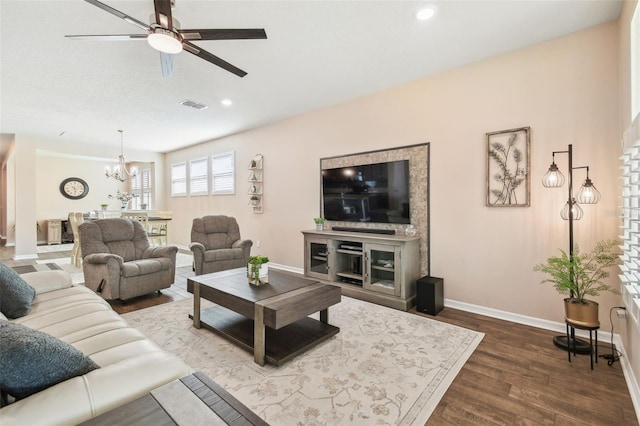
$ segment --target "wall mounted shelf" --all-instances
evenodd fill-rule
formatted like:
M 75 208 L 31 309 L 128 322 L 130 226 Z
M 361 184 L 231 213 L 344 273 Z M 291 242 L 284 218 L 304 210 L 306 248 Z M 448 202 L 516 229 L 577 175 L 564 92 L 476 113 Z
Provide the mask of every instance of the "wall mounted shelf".
M 263 197 L 264 197 L 263 164 L 264 159 L 262 154 L 256 154 L 249 164 L 248 168 L 249 172 L 248 182 L 249 182 L 248 192 L 249 196 L 249 204 L 252 208 L 254 213 L 263 213 L 264 202 Z

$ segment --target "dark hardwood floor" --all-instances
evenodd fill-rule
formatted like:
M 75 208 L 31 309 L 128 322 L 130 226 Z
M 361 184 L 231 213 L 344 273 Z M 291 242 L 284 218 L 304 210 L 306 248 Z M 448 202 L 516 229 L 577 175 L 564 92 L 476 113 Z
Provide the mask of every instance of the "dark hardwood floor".
M 553 345 L 552 339 L 557 333 L 445 307 L 436 317 L 416 312 L 414 308 L 411 313 L 424 316 L 484 333 L 485 337 L 448 389 L 427 423 L 429 426 L 450 425 L 639 425 L 620 364 L 616 362 L 609 366 L 606 359 L 600 358 L 592 372 L 588 355 L 579 355 L 569 364 L 566 353 Z M 124 313 L 160 304 L 192 297 L 186 290 L 186 278 L 193 275 L 190 267 L 178 268 L 175 284 L 160 295 L 155 294 L 134 299 L 125 304 L 113 301 L 112 305 L 117 312 Z M 1 247 L 0 260 L 11 266 L 33 264 L 33 261 L 12 261 L 13 249 Z M 601 341 L 599 345 L 599 355 L 612 353 L 609 344 Z M 69 251 L 40 255 L 52 259 L 69 256 Z
M 638 423 L 620 363 L 616 362 L 609 366 L 606 359 L 600 357 L 592 372 L 588 355 L 579 355 L 569 364 L 566 353 L 553 345 L 552 339 L 557 333 L 448 308 L 445 308 L 435 319 L 485 333 L 485 337 L 452 384 L 429 420 L 428 425 L 514 425 L 537 424 L 560 425 L 637 425 Z M 599 355 L 611 353 L 610 344 L 599 342 Z

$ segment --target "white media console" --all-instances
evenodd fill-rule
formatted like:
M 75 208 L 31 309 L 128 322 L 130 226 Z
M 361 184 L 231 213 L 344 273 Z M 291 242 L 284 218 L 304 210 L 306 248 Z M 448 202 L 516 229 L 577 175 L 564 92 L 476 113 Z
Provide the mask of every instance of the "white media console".
M 402 235 L 328 230 L 303 230 L 305 249 L 304 268 L 305 276 L 340 286 L 344 295 L 406 311 L 415 305 L 416 293 L 416 281 L 420 276 L 419 237 Z

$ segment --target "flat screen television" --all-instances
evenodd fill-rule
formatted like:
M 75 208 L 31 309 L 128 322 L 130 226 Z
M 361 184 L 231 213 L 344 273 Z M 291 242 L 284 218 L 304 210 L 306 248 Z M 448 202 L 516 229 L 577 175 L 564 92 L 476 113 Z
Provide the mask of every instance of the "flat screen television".
M 352 222 L 389 223 L 410 224 L 409 169 L 409 159 L 387 162 L 336 168 L 322 170 L 322 196 L 325 220 Z

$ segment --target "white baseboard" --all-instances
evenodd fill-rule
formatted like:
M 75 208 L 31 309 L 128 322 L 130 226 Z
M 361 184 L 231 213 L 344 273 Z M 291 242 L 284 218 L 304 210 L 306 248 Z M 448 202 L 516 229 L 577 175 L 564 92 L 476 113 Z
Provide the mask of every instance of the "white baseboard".
M 624 352 L 623 352 L 619 359 L 622 366 L 623 373 L 629 390 L 632 401 L 636 414 L 639 425 L 640 423 L 640 387 L 633 373 L 633 371 Z M 622 343 L 614 341 L 614 342 L 619 349 L 622 347 Z
M 448 307 L 521 324 L 565 334 L 566 332 L 566 324 L 513 313 L 457 301 L 449 299 L 444 299 L 444 305 Z M 625 379 L 639 423 L 640 423 L 640 387 L 634 376 L 632 368 L 628 361 L 623 343 L 620 335 L 613 333 L 613 342 L 620 353 L 619 359 Z M 602 331 L 598 331 L 598 341 L 605 341 L 610 343 L 612 340 L 612 336 L 610 332 Z M 576 330 L 576 335 L 583 337 L 588 337 L 588 332 L 580 330 Z
M 13 260 L 22 260 L 35 259 L 39 258 L 38 254 L 37 253 L 35 254 L 18 255 L 14 255 L 13 258 Z
M 285 265 L 273 263 L 274 262 L 269 262 L 269 268 L 273 268 L 273 269 L 286 271 L 299 274 L 304 276 L 304 269 L 300 268 L 297 268 Z

